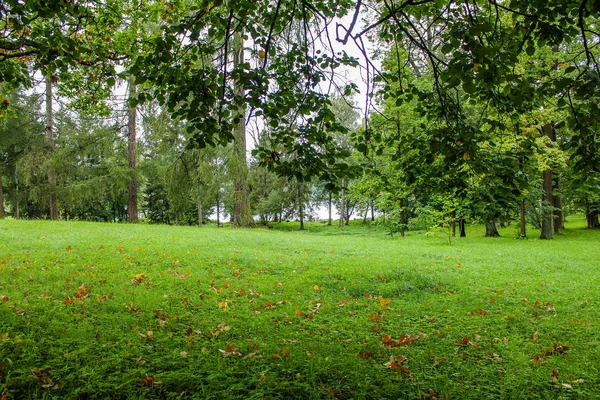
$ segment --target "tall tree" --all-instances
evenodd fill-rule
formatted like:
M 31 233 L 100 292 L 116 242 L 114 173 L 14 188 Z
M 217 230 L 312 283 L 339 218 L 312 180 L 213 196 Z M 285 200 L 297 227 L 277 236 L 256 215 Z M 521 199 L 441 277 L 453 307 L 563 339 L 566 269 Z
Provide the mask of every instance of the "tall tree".
M 245 227 L 252 226 L 254 223 L 250 209 L 249 199 L 248 176 L 248 167 L 246 157 L 246 104 L 244 100 L 244 87 L 239 78 L 234 80 L 234 97 L 238 104 L 237 114 L 234 118 L 233 125 L 233 151 L 231 161 L 234 183 L 234 198 L 233 227 Z M 233 66 L 234 70 L 240 69 L 244 61 L 244 42 L 242 32 L 235 32 L 233 40 Z
M 137 155 L 136 150 L 137 128 L 137 107 L 128 103 L 128 164 L 131 175 L 128 190 L 128 223 L 138 223 L 137 191 L 137 172 L 136 167 Z M 135 97 L 135 83 L 130 79 L 129 86 L 129 98 Z
M 552 168 L 550 167 L 543 172 L 543 190 L 544 192 L 542 200 L 543 214 L 540 239 L 553 239 L 553 218 L 554 214 L 553 209 L 553 189 Z M 555 141 L 555 137 L 554 130 L 551 124 L 546 124 L 542 126 L 542 133 L 552 141 Z
M 53 97 L 53 84 L 51 75 L 47 75 L 45 80 L 46 82 L 46 134 L 50 157 L 54 152 L 54 144 L 55 140 L 54 135 Z M 49 203 L 49 216 L 51 220 L 58 220 L 58 209 L 56 195 L 56 175 L 51 158 L 48 168 Z

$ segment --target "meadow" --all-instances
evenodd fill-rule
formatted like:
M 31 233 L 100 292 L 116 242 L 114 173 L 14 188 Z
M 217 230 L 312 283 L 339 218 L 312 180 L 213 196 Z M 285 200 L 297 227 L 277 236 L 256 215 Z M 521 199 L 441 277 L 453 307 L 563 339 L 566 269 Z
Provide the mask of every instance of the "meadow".
M 539 232 L 531 230 L 529 240 L 516 240 L 515 226 L 500 230 L 501 238 L 484 238 L 482 226 L 468 226 L 468 238 L 448 240 L 442 236 L 410 231 L 406 237 L 389 237 L 383 228 L 354 223 L 344 229 L 313 222 L 305 232 L 295 231 L 297 224 L 279 224 L 273 229 L 240 230 L 167 226 L 0 220 L 0 399 L 164 399 L 168 398 L 235 399 L 401 399 L 541 399 L 600 398 L 600 231 L 586 230 L 583 218 L 570 217 L 566 231 L 551 241 L 537 240 Z

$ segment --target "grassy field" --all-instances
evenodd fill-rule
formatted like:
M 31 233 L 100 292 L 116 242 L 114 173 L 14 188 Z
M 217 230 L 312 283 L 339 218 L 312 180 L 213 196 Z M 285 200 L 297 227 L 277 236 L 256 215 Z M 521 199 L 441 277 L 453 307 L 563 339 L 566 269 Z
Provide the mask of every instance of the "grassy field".
M 600 398 L 600 231 L 585 231 L 583 219 L 572 218 L 565 233 L 550 241 L 539 241 L 534 230 L 529 240 L 517 240 L 514 226 L 501 230 L 502 238 L 484 238 L 481 227 L 469 227 L 468 238 L 453 241 L 412 231 L 406 238 L 388 237 L 383 229 L 372 226 L 327 227 L 315 222 L 306 232 L 288 231 L 292 224 L 278 225 L 276 229 L 236 230 L 229 229 L 8 220 L 0 221 L 0 399 L 189 398 L 226 399 L 298 398 L 383 399 L 412 398 L 494 399 Z

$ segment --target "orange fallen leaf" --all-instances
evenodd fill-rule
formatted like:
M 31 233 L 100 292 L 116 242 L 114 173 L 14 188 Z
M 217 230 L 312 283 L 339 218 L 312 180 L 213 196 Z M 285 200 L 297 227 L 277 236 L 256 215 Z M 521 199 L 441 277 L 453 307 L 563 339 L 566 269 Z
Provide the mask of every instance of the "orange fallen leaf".
M 391 299 L 385 299 L 381 296 L 379 296 L 379 298 L 380 306 L 385 309 L 390 309 L 390 307 L 388 306 L 391 302 Z

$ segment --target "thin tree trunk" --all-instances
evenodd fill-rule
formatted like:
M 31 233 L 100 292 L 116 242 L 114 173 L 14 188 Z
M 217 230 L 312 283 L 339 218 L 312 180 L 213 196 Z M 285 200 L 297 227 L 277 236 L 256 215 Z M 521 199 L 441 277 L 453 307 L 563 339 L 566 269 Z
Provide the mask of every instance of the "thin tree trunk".
M 217 228 L 221 227 L 220 226 L 220 200 L 218 194 L 217 195 L 217 200 L 216 204 L 217 210 Z
M 496 226 L 496 224 L 494 220 L 489 220 L 485 222 L 486 228 L 485 237 L 498 237 L 500 236 Z
M 300 226 L 300 230 L 304 230 L 305 229 L 304 222 L 304 203 L 302 185 L 297 179 L 296 181 L 298 190 L 297 191 L 299 206 Z
M 564 228 L 564 218 L 562 198 L 559 193 L 560 193 L 560 180 L 557 176 L 554 180 L 553 202 L 554 212 L 554 218 L 553 223 L 554 233 L 557 234 Z
M 233 143 L 234 149 L 233 153 L 234 161 L 233 165 L 234 171 L 234 204 L 233 227 L 247 227 L 253 225 L 253 220 L 250 212 L 248 186 L 247 180 L 248 170 L 246 159 L 246 146 L 245 105 L 243 101 L 244 91 L 240 82 L 237 79 L 234 84 L 234 94 L 236 98 L 241 104 L 238 109 L 238 115 L 239 121 L 234 127 L 234 139 Z M 233 66 L 236 70 L 244 61 L 244 45 L 241 31 L 234 34 L 233 43 Z
M 406 216 L 405 210 L 404 203 L 402 200 L 400 206 L 401 206 L 400 213 L 400 231 L 401 237 L 404 237 L 405 236 Z
M 371 211 L 371 221 L 374 222 L 375 220 L 374 209 L 374 205 L 373 203 L 375 202 L 371 202 L 371 207 L 370 205 Z
M 459 236 L 462 237 L 466 237 L 466 222 L 464 218 L 460 218 L 458 221 L 459 227 Z
M 526 238 L 526 225 L 525 204 L 525 200 L 522 200 L 520 206 L 520 238 Z
M 328 206 L 328 211 L 329 215 L 328 218 L 328 225 L 331 226 L 332 224 L 332 195 L 331 191 L 329 191 Z
M 203 222 L 202 219 L 202 200 L 200 195 L 198 195 L 197 200 L 198 221 L 198 226 L 201 227 Z
M 54 135 L 53 112 L 53 90 L 52 77 L 48 76 L 46 78 L 46 135 L 48 142 L 50 156 L 52 156 L 54 149 Z M 49 163 L 48 170 L 49 196 L 49 211 L 51 220 L 58 220 L 58 213 L 56 201 L 56 175 L 53 166 Z
M 4 199 L 3 195 L 2 178 L 1 171 L 0 173 L 0 219 L 4 219 L 5 218 Z
M 589 211 L 589 210 L 586 212 L 587 226 L 590 229 L 600 228 L 599 214 L 598 211 Z
M 344 178 L 342 178 L 342 185 L 340 197 L 340 204 L 341 206 L 339 211 L 340 217 L 340 225 L 338 226 L 342 227 L 344 226 L 345 214 L 345 202 L 344 183 Z
M 543 172 L 543 186 L 544 194 L 542 200 L 542 205 L 545 209 L 542 216 L 541 239 L 553 239 L 553 212 L 547 208 L 553 206 L 552 179 L 552 169 L 549 169 Z M 544 134 L 554 141 L 554 132 L 551 124 L 546 124 L 541 128 Z
M 542 200 L 542 207 L 547 208 L 553 205 L 552 191 L 552 170 L 548 170 L 543 172 L 543 188 L 544 194 Z M 551 210 L 546 210 L 543 212 L 542 219 L 541 234 L 540 239 L 553 239 L 553 223 L 552 219 L 553 213 Z
M 128 110 L 128 164 L 131 174 L 128 191 L 128 223 L 138 223 L 137 191 L 136 164 L 136 138 L 137 134 L 136 127 L 136 122 L 137 108 L 130 106 Z M 130 99 L 135 96 L 135 86 L 133 80 L 130 81 L 129 96 Z
M 456 213 L 454 210 L 453 214 L 452 225 L 452 237 L 456 237 L 456 228 L 457 222 Z

